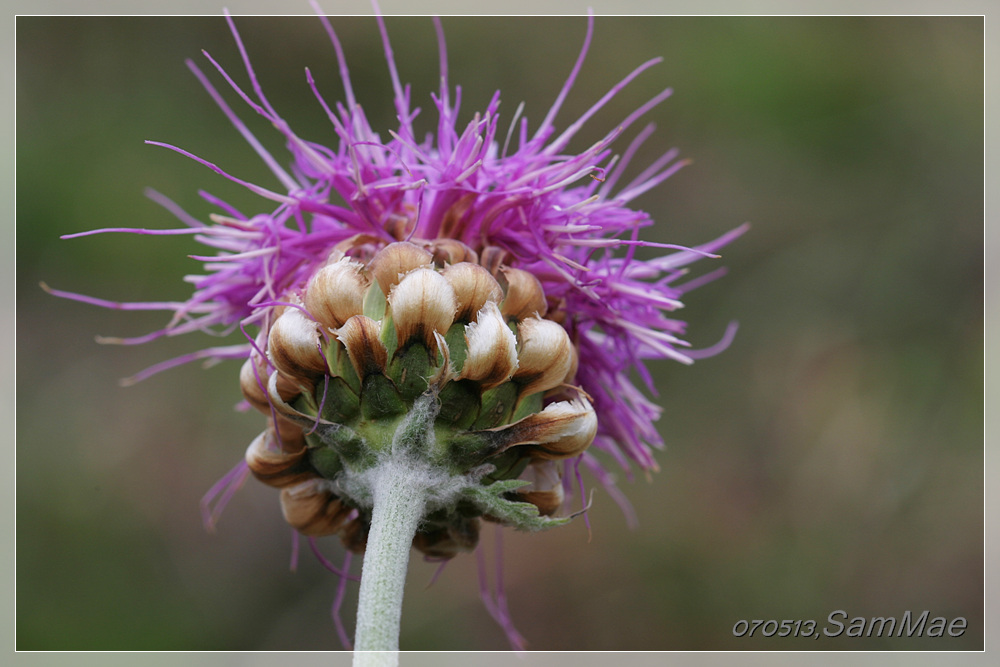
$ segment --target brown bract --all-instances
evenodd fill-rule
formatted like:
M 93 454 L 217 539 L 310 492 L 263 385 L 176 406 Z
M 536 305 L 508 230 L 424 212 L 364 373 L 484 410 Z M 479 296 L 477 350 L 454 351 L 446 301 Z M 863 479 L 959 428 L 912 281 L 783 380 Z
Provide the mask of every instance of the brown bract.
M 503 292 L 499 283 L 488 271 L 479 265 L 468 262 L 461 262 L 447 267 L 442 272 L 454 290 L 458 307 L 455 320 L 468 322 L 472 320 L 488 301 L 499 302 L 503 299 Z
M 290 452 L 276 448 L 274 434 L 270 429 L 263 432 L 252 441 L 245 453 L 245 460 L 249 468 L 256 478 L 269 485 L 280 488 L 296 484 L 318 476 L 305 459 L 307 450 L 304 441 L 301 441 L 297 450 Z
M 265 360 L 255 354 L 244 362 L 240 372 L 240 385 L 243 396 L 251 406 L 266 415 L 271 415 L 271 405 L 267 395 L 267 384 L 270 371 Z M 301 391 L 295 383 L 285 376 L 279 376 L 277 388 L 282 400 L 289 400 Z
M 453 265 L 462 262 L 468 262 L 474 264 L 478 264 L 478 255 L 474 250 L 462 242 L 455 239 L 441 238 L 430 242 L 427 245 L 432 253 L 435 265 L 442 266 Z
M 465 336 L 467 351 L 460 378 L 478 381 L 484 391 L 507 381 L 518 367 L 516 340 L 494 301 L 488 301 L 480 309 L 475 321 L 465 326 Z
M 322 338 L 316 323 L 308 318 L 297 308 L 288 308 L 273 322 L 268 335 L 268 355 L 271 362 L 278 371 L 301 384 L 313 385 L 318 378 L 327 372 L 327 364 L 321 351 Z
M 406 242 L 394 242 L 377 251 L 368 263 L 367 267 L 369 274 L 374 276 L 384 294 L 388 295 L 393 287 L 399 282 L 402 276 L 417 268 L 431 266 L 433 258 L 430 252 L 412 243 Z
M 563 383 L 570 371 L 574 361 L 573 346 L 565 329 L 554 322 L 536 317 L 528 317 L 519 323 L 518 328 L 519 349 L 518 354 L 519 364 L 513 379 L 523 384 L 522 394 L 526 395 L 551 389 Z
M 499 270 L 506 283 L 506 294 L 501 306 L 502 313 L 507 317 L 513 317 L 519 321 L 532 316 L 540 317 L 544 316 L 547 310 L 547 304 L 543 287 L 537 277 L 527 271 L 503 266 Z
M 356 373 L 362 379 L 370 375 L 384 372 L 387 362 L 387 351 L 380 339 L 381 329 L 381 323 L 363 315 L 355 315 L 347 320 L 342 327 L 334 332 L 340 342 L 344 344 Z
M 592 443 L 597 431 L 597 417 L 591 404 L 585 399 L 580 398 L 570 401 L 563 401 L 550 404 L 542 410 L 509 425 L 490 430 L 494 435 L 498 453 L 515 446 L 531 446 L 531 457 L 538 459 L 555 459 L 568 458 L 580 454 Z
M 441 273 L 429 268 L 417 268 L 404 276 L 388 295 L 388 301 L 400 348 L 410 340 L 419 340 L 430 350 L 436 349 L 435 332 L 446 333 L 454 320 L 457 309 L 455 292 L 449 282 Z
M 335 534 L 345 523 L 352 510 L 344 505 L 338 497 L 331 491 L 329 482 L 318 478 L 314 478 L 282 489 L 280 497 L 283 514 L 287 522 L 300 533 L 306 536 L 323 536 Z
M 370 282 L 362 264 L 346 257 L 325 265 L 318 270 L 309 281 L 304 296 L 304 305 L 317 322 L 330 329 L 340 328 L 351 316 L 362 314 L 364 297 Z
M 564 500 L 564 491 L 558 466 L 552 460 L 539 460 L 531 463 L 519 478 L 532 483 L 530 485 L 520 488 L 515 492 L 525 501 L 534 504 L 542 516 L 552 516 L 561 506 Z
M 476 546 L 478 542 L 480 527 L 480 522 L 478 518 L 471 518 L 458 524 L 427 531 L 419 531 L 413 539 L 412 546 L 425 554 L 428 559 L 450 559 L 462 552 L 472 551 Z

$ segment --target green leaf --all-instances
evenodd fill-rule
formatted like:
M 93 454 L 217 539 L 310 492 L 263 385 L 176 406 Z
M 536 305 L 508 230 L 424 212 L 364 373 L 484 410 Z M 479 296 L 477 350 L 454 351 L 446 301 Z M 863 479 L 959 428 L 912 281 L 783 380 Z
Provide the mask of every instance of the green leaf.
M 452 325 L 446 333 L 445 339 L 449 349 L 451 364 L 456 373 L 460 373 L 465 361 L 467 354 L 467 342 L 465 336 L 465 323 L 458 322 Z
M 363 303 L 363 314 L 368 317 L 377 321 L 382 320 L 385 314 L 387 305 L 386 295 L 382 291 L 380 286 L 377 280 L 373 280 L 371 285 L 365 296 Z
M 485 514 L 502 523 L 522 530 L 534 532 L 569 523 L 572 518 L 556 518 L 541 516 L 536 506 L 527 502 L 512 501 L 504 497 L 505 494 L 530 483 L 524 480 L 505 480 L 492 483 L 488 486 L 474 485 L 467 487 L 463 490 L 463 495 Z
M 504 480 L 517 478 L 523 472 L 530 462 L 529 458 L 516 448 L 512 448 L 500 454 L 489 459 L 488 462 L 494 466 L 495 470 L 487 475 L 483 480 Z
M 510 420 L 513 424 L 523 418 L 541 411 L 542 410 L 543 392 L 537 392 L 530 395 L 521 397 L 517 404 L 516 408 Z
M 325 351 L 328 366 L 332 376 L 337 376 L 343 379 L 350 389 L 357 394 L 360 393 L 361 383 L 359 378 L 351 362 L 346 349 L 343 344 L 332 335 L 330 341 Z

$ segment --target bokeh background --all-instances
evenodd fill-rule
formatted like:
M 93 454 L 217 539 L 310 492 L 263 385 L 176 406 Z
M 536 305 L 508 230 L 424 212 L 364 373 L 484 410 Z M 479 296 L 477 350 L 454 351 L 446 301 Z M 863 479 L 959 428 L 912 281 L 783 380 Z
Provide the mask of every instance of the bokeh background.
M 723 252 L 729 276 L 690 294 L 684 313 L 695 347 L 715 343 L 731 319 L 741 326 L 728 352 L 693 365 L 654 364 L 666 446 L 653 479 L 620 480 L 639 520 L 632 529 L 608 494 L 597 488 L 589 521 L 535 536 L 504 532 L 506 590 L 514 620 L 534 650 L 802 649 L 981 649 L 983 643 L 983 19 L 979 18 L 599 18 L 588 61 L 558 120 L 565 127 L 640 61 L 665 57 L 590 121 L 577 146 L 589 144 L 664 86 L 676 94 L 648 116 L 659 126 L 631 173 L 673 145 L 694 163 L 635 203 L 658 218 L 647 239 L 696 245 L 749 220 L 753 230 Z M 189 159 L 142 143 L 146 138 L 180 145 L 247 180 L 270 185 L 272 178 L 182 63 L 207 49 L 242 82 L 238 54 L 222 18 L 17 18 L 17 649 L 299 650 L 340 648 L 328 614 L 337 583 L 304 549 L 296 573 L 288 571 L 292 541 L 272 489 L 250 481 L 232 502 L 213 535 L 201 527 L 198 499 L 240 456 L 261 425 L 256 415 L 236 413 L 238 364 L 178 368 L 126 389 L 117 381 L 155 362 L 221 341 L 193 335 L 129 348 L 96 345 L 94 335 L 139 335 L 164 325 L 164 315 L 106 310 L 49 297 L 38 283 L 118 300 L 184 300 L 198 247 L 188 239 L 109 235 L 65 241 L 58 235 L 107 226 L 173 227 L 176 220 L 142 194 L 151 186 L 201 218 L 212 210 L 196 193 L 202 188 L 251 212 L 267 206 Z M 507 120 L 522 99 L 533 127 L 544 116 L 575 59 L 585 31 L 584 18 L 445 18 L 453 82 L 462 84 L 465 120 L 499 87 Z M 331 143 L 335 137 L 304 81 L 308 65 L 328 100 L 342 99 L 333 50 L 316 18 L 246 18 L 237 20 L 266 93 L 301 137 Z M 435 566 L 414 561 L 404 602 L 403 649 L 504 650 L 507 641 L 478 600 L 475 558 L 453 561 L 431 587 Z M 739 639 L 731 631 L 738 619 L 823 619 L 836 608 L 855 616 L 901 616 L 904 610 L 969 619 L 969 630 L 959 639 Z M 334 24 L 344 43 L 356 91 L 375 127 L 392 127 L 390 85 L 374 19 L 340 17 Z M 431 20 L 395 17 L 387 22 L 401 72 L 429 124 L 438 69 Z M 268 146 L 281 153 L 276 134 L 227 92 L 227 98 Z M 343 607 L 349 626 L 357 590 L 352 584 Z M 323 548 L 337 560 L 341 549 L 333 539 Z

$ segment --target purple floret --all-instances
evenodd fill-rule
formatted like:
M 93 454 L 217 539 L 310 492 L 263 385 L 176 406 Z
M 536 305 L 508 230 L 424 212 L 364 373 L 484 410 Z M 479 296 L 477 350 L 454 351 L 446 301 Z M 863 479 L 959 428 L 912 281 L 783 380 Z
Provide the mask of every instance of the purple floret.
M 581 506 L 586 502 L 580 470 L 585 467 L 635 523 L 634 513 L 596 450 L 606 453 L 630 478 L 632 465 L 648 471 L 657 469 L 652 450 L 663 445 L 654 424 L 662 411 L 646 394 L 656 392 L 645 361 L 666 358 L 686 364 L 724 350 L 735 335 L 735 323 L 713 347 L 693 351 L 684 339 L 686 323 L 671 316 L 687 292 L 724 274 L 721 268 L 691 279 L 686 266 L 715 252 L 747 230 L 746 224 L 708 243 L 691 248 L 641 241 L 640 230 L 654 223 L 649 213 L 629 207 L 633 200 L 670 177 L 686 164 L 671 148 L 622 187 L 618 185 L 634 154 L 653 132 L 652 123 L 643 128 L 619 156 L 610 147 L 635 121 L 672 94 L 669 87 L 646 102 L 585 151 L 569 154 L 566 147 L 590 117 L 658 59 L 648 60 L 627 75 L 559 134 L 554 121 L 582 67 L 593 35 L 593 16 L 589 17 L 583 46 L 566 81 L 538 128 L 531 134 L 522 103 L 501 127 L 500 92 L 461 129 L 458 122 L 462 88 L 450 90 L 444 32 L 437 19 L 441 88 L 430 97 L 437 114 L 436 131 L 420 140 L 415 136 L 409 86 L 401 85 L 383 19 L 377 18 L 393 87 L 398 128 L 379 134 L 372 129 L 354 93 L 342 47 L 326 16 L 319 16 L 334 47 L 345 97 L 330 107 L 307 69 L 305 78 L 340 139 L 333 149 L 299 138 L 266 99 L 232 19 L 226 15 L 252 87 L 247 93 L 205 52 L 206 58 L 246 105 L 269 121 L 284 137 L 292 159 L 286 167 L 264 148 L 203 72 L 191 60 L 186 63 L 230 121 L 270 169 L 277 183 L 271 188 L 249 183 L 176 146 L 148 141 L 187 156 L 272 203 L 266 210 L 249 216 L 206 192 L 199 194 L 219 211 L 200 221 L 157 192 L 149 195 L 186 225 L 174 230 L 111 228 L 70 235 L 64 238 L 107 232 L 165 235 L 190 234 L 210 252 L 192 257 L 203 262 L 204 274 L 184 277 L 194 292 L 185 302 L 119 303 L 56 290 L 52 294 L 108 308 L 173 312 L 165 328 L 133 339 L 103 339 L 104 343 L 137 344 L 199 330 L 216 336 L 240 329 L 245 343 L 202 349 L 149 367 L 124 382 L 131 383 L 185 362 L 262 357 L 274 307 L 300 291 L 336 245 L 360 235 L 374 246 L 400 240 L 457 239 L 480 253 L 487 247 L 502 249 L 507 264 L 530 272 L 540 280 L 550 305 L 548 316 L 563 325 L 578 348 L 580 361 L 576 381 L 590 397 L 600 422 L 593 448 L 566 464 L 563 484 L 568 498 L 578 486 Z M 517 649 L 525 642 L 513 626 L 503 593 L 499 553 L 493 590 L 487 585 L 484 556 L 479 548 L 480 588 L 487 607 Z M 250 472 L 242 461 L 210 490 L 202 504 L 209 528 Z M 350 645 L 339 614 L 351 556 L 349 550 L 341 570 L 327 561 L 309 537 L 314 553 L 342 579 L 332 611 L 341 640 Z M 650 261 L 635 258 L 636 248 L 646 246 L 670 251 Z M 645 392 L 633 383 L 634 375 L 645 385 Z
M 633 464 L 644 470 L 657 469 L 651 450 L 663 444 L 654 424 L 662 411 L 631 380 L 634 373 L 654 392 L 645 360 L 670 359 L 685 363 L 723 350 L 736 330 L 732 324 L 718 345 L 694 352 L 684 338 L 686 323 L 671 316 L 688 290 L 722 275 L 722 269 L 688 281 L 685 265 L 709 256 L 746 230 L 744 225 L 711 242 L 692 248 L 641 241 L 638 232 L 654 222 L 648 213 L 628 207 L 633 199 L 666 180 L 685 164 L 672 148 L 624 186 L 617 186 L 632 156 L 653 131 L 652 124 L 642 129 L 620 157 L 612 153 L 611 144 L 640 117 L 672 94 L 669 88 L 656 95 L 582 153 L 566 154 L 567 145 L 589 118 L 659 58 L 645 62 L 624 78 L 558 135 L 554 121 L 581 68 L 592 37 L 594 19 L 590 16 L 583 47 L 559 95 L 533 135 L 519 106 L 501 137 L 499 93 L 459 131 L 460 86 L 450 91 L 443 29 L 435 19 L 439 43 L 441 88 L 431 97 L 438 116 L 436 132 L 421 139 L 415 136 L 409 86 L 401 85 L 383 20 L 378 18 L 393 87 L 398 127 L 381 135 L 373 131 L 353 92 L 341 44 L 326 17 L 320 16 L 333 44 L 344 89 L 344 100 L 330 107 L 307 69 L 307 80 L 340 140 L 334 149 L 299 138 L 265 98 L 231 17 L 227 16 L 253 90 L 247 93 L 206 53 L 209 61 L 244 102 L 283 134 L 293 159 L 287 169 L 263 147 L 197 65 L 187 63 L 218 105 L 273 173 L 279 187 L 271 189 L 246 182 L 178 147 L 148 141 L 185 155 L 272 202 L 273 208 L 249 217 L 204 192 L 203 196 L 221 211 L 204 224 L 157 193 L 152 196 L 188 226 L 178 230 L 106 229 L 144 234 L 189 234 L 216 253 L 195 257 L 204 263 L 205 274 L 185 278 L 195 289 L 187 302 L 120 304 L 64 292 L 53 293 L 106 307 L 169 310 L 175 315 L 164 329 L 139 338 L 107 340 L 129 344 L 200 330 L 216 334 L 253 325 L 266 330 L 271 306 L 290 291 L 300 290 L 336 244 L 360 233 L 381 244 L 404 239 L 456 238 L 478 251 L 490 245 L 506 250 L 506 264 L 534 273 L 581 353 L 577 382 L 591 398 L 600 422 L 594 447 L 607 453 L 629 474 Z M 202 350 L 156 365 L 129 379 L 134 382 L 169 367 L 195 360 L 243 359 L 250 355 L 254 341 L 247 333 L 248 343 Z M 585 466 L 620 499 L 609 476 L 595 457 L 587 455 Z M 650 261 L 635 258 L 636 247 L 655 246 L 671 252 Z

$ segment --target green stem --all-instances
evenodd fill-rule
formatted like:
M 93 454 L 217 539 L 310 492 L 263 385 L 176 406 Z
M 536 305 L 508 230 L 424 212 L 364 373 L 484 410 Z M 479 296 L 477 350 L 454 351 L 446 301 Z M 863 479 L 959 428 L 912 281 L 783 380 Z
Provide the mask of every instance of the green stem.
M 390 458 L 374 468 L 373 511 L 370 530 L 363 564 L 355 641 L 354 667 L 395 667 L 398 663 L 399 630 L 404 586 L 411 544 L 426 504 L 426 477 L 416 473 L 411 466 L 395 458 Z

